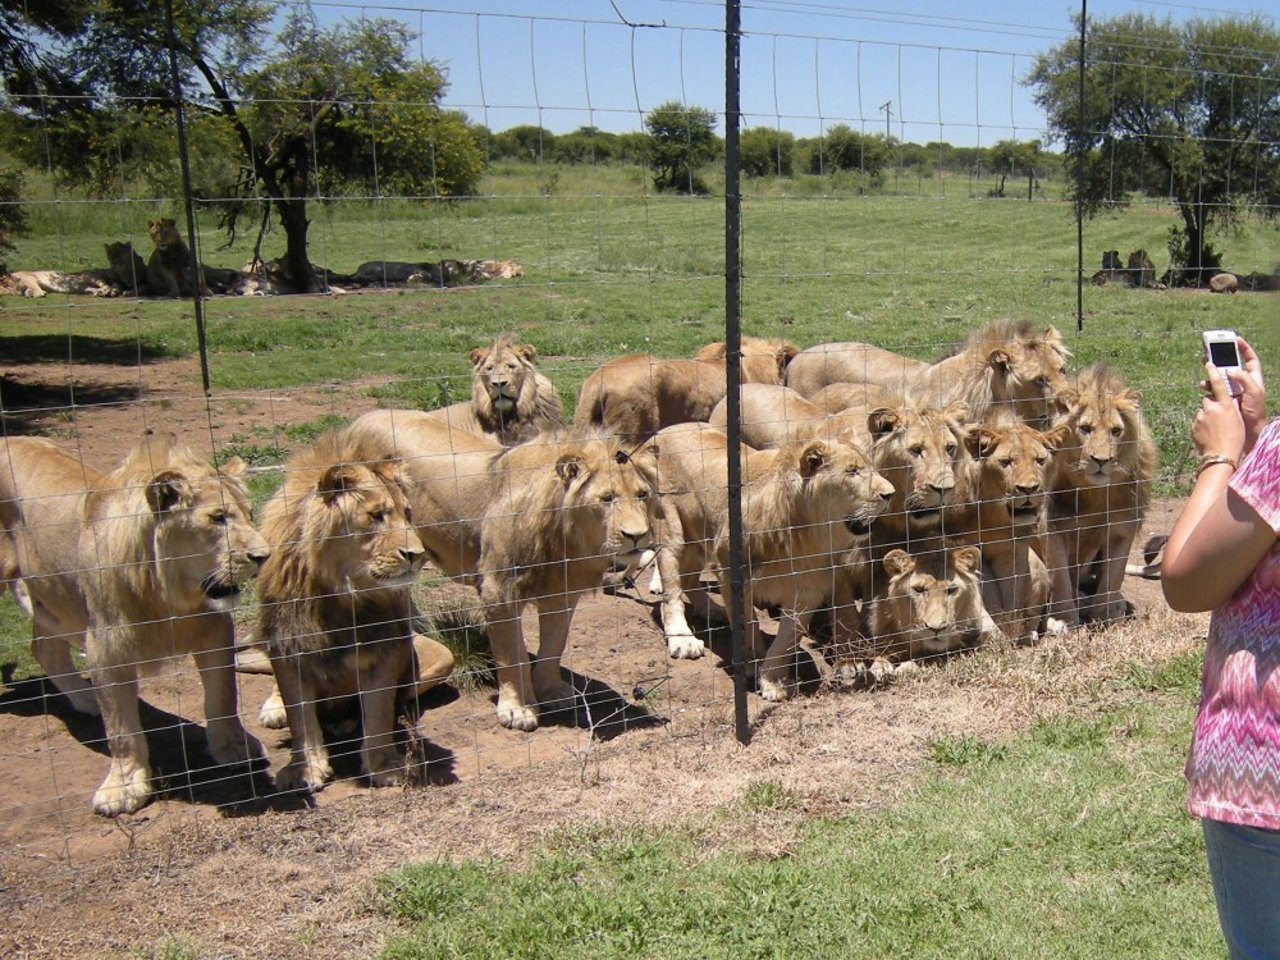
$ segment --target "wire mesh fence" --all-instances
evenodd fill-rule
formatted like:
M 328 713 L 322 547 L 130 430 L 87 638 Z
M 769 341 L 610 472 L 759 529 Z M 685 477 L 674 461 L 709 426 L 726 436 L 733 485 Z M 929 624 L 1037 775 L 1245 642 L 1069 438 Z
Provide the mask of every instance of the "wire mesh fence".
M 449 784 L 536 765 L 607 739 L 674 751 L 681 738 L 731 735 L 735 678 L 725 613 L 730 560 L 727 368 L 740 360 L 744 607 L 752 724 L 818 696 L 877 695 L 897 676 L 980 646 L 1015 651 L 1128 617 L 1146 534 L 1167 529 L 1196 462 L 1188 437 L 1205 327 L 1234 328 L 1274 355 L 1265 298 L 1210 296 L 1209 289 L 1275 289 L 1275 25 L 1251 19 L 1256 49 L 1156 22 L 1112 18 L 1091 24 L 1084 121 L 1067 91 L 1080 58 L 1071 23 L 1004 23 L 762 0 L 744 6 L 741 60 L 741 357 L 726 355 L 723 130 L 724 7 L 700 3 L 610 4 L 587 15 L 287 3 L 255 26 L 275 39 L 258 50 L 186 46 L 192 13 L 178 11 L 181 91 L 161 81 L 145 97 L 122 76 L 85 94 L 10 90 L 10 140 L 26 186 L 11 199 L 30 230 L 10 253 L 2 344 L 4 633 L 3 764 L 19 785 L 4 801 L 12 844 L 65 842 L 99 814 L 135 813 L 156 797 L 197 810 L 293 809 L 325 785 Z M 190 141 L 185 190 L 172 116 L 182 102 Z M 1082 277 L 1073 240 L 1079 199 L 1089 266 Z M 165 29 L 152 24 L 144 50 L 159 58 Z M 1084 332 L 1074 331 L 1077 284 L 1084 280 Z

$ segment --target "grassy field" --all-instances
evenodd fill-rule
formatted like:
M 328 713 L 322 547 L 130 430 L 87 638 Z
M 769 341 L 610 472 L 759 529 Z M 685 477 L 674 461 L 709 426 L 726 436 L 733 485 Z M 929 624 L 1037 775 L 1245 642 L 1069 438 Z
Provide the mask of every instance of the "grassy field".
M 602 828 L 565 833 L 547 843 L 524 868 L 491 862 L 416 865 L 381 880 L 374 902 L 406 926 L 406 934 L 386 947 L 385 958 L 818 958 L 829 957 L 1070 958 L 1217 958 L 1223 954 L 1197 825 L 1181 812 L 1184 787 L 1178 774 L 1194 701 L 1198 662 L 1189 656 L 1135 679 L 1131 705 L 1037 724 L 1026 735 L 992 745 L 965 736 L 932 743 L 933 764 L 918 777 L 910 799 L 886 811 L 834 819 L 806 813 L 807 798 L 764 780 L 711 820 L 656 833 Z M 789 835 L 793 838 L 769 857 L 736 848 L 732 838 Z

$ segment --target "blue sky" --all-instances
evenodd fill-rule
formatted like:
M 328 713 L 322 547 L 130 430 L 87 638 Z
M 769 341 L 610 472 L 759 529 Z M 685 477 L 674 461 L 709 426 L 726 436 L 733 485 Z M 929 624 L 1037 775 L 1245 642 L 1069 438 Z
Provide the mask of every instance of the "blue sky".
M 1042 135 L 1043 119 L 1022 82 L 1036 54 L 1068 38 L 1079 1 L 900 0 L 743 0 L 742 97 L 745 126 L 768 125 L 809 137 L 838 122 L 877 133 L 886 129 L 882 104 L 891 104 L 890 131 L 904 140 L 988 145 L 1003 138 L 1026 139 Z M 418 55 L 444 63 L 450 79 L 447 102 L 495 130 L 529 122 L 561 133 L 588 124 L 616 132 L 642 129 L 643 113 L 664 101 L 677 100 L 722 112 L 724 99 L 724 6 L 721 0 L 534 0 L 462 0 L 434 5 L 392 1 L 388 4 L 315 3 L 314 8 L 321 20 L 381 16 L 401 19 L 420 35 Z M 1146 0 L 1090 0 L 1090 17 L 1133 11 L 1174 18 L 1263 11 L 1259 5 L 1229 0 L 1186 3 Z

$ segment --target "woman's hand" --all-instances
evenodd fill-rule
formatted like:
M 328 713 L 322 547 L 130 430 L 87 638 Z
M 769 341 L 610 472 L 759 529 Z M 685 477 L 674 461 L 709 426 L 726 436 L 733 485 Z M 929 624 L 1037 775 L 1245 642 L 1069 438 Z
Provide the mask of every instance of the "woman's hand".
M 1203 399 L 1201 409 L 1195 416 L 1192 426 L 1192 438 L 1200 456 L 1226 456 L 1238 465 L 1247 448 L 1248 427 L 1242 411 L 1242 404 L 1237 404 L 1219 370 L 1210 363 L 1205 362 L 1206 384 L 1210 394 Z M 1265 393 L 1250 373 L 1231 378 L 1244 390 L 1253 390 L 1253 395 L 1242 393 L 1241 400 L 1249 395 L 1251 411 L 1259 393 L 1265 401 Z
M 1239 353 L 1247 376 L 1236 376 L 1232 378 L 1242 391 L 1237 400 L 1245 427 L 1245 441 L 1242 454 L 1246 454 L 1253 448 L 1262 429 L 1267 423 L 1266 406 L 1266 394 L 1261 362 L 1255 350 L 1242 338 L 1238 338 Z

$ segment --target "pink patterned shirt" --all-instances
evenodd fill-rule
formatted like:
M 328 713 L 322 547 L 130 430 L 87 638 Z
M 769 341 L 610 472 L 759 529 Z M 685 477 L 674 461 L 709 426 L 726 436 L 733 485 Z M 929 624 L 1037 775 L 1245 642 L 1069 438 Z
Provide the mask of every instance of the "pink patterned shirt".
M 1189 786 L 1188 810 L 1197 817 L 1280 831 L 1280 664 L 1280 539 L 1231 598 L 1215 609 L 1211 618 L 1201 684 L 1201 698 L 1186 769 Z M 1267 424 L 1253 450 L 1230 480 L 1230 487 L 1280 536 L 1280 418 Z

